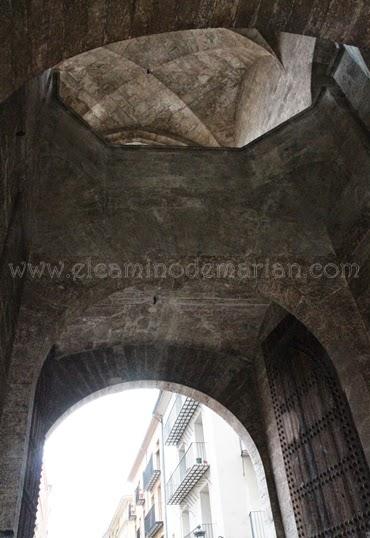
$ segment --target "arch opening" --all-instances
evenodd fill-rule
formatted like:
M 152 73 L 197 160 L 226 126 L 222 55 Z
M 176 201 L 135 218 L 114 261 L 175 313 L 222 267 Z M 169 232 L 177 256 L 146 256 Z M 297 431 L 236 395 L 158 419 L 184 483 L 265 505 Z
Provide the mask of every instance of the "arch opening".
M 271 382 L 270 367 L 267 360 L 267 378 L 259 361 L 251 361 L 242 356 L 165 342 L 143 344 L 131 343 L 111 344 L 95 348 L 90 346 L 84 351 L 65 354 L 55 346 L 49 354 L 43 366 L 37 387 L 33 416 L 20 522 L 21 526 L 19 536 L 28 536 L 25 523 L 30 521 L 36 507 L 29 502 L 38 486 L 38 474 L 40 470 L 40 452 L 45 436 L 55 422 L 72 408 L 86 398 L 92 398 L 101 391 L 116 391 L 123 383 L 128 387 L 138 383 L 160 384 L 161 388 L 175 387 L 175 391 L 188 395 L 191 390 L 204 403 L 208 402 L 222 413 L 246 439 L 252 438 L 256 452 L 255 460 L 262 462 L 261 484 L 267 500 L 271 507 L 278 536 L 284 536 L 279 512 L 284 510 L 284 530 L 291 527 L 289 508 L 284 499 L 295 499 L 289 462 L 284 455 L 286 441 L 279 430 L 281 423 L 285 421 L 277 414 L 274 402 L 272 407 L 275 417 L 271 417 L 269 400 L 274 394 L 274 388 L 270 386 L 270 392 L 266 391 L 266 380 Z M 310 360 L 306 363 L 308 374 L 314 368 L 313 378 L 317 381 L 318 376 L 315 372 L 315 353 L 330 366 L 333 378 L 331 382 L 338 386 L 339 401 L 347 417 L 351 415 L 348 404 L 331 361 L 321 345 L 302 323 L 280 309 L 276 316 L 268 317 L 260 332 L 261 338 L 273 338 L 276 330 L 287 346 L 288 356 L 294 356 L 297 343 L 301 337 L 310 351 Z M 321 395 L 314 418 L 329 420 L 327 424 L 330 438 L 332 423 L 326 416 L 325 410 L 330 403 L 330 393 L 321 390 L 316 382 L 308 387 Z M 302 530 L 297 512 L 297 500 L 292 512 L 296 519 L 297 536 L 306 536 L 307 527 L 312 521 L 305 522 Z M 351 426 L 357 453 L 364 455 L 354 424 L 348 419 L 345 428 Z M 298 429 L 296 442 L 300 435 L 310 440 L 304 427 Z M 343 513 L 337 513 L 338 523 L 333 523 L 335 529 L 342 524 Z M 365 517 L 357 507 L 353 513 L 353 518 Z M 282 406 L 290 404 L 290 397 L 288 393 L 283 399 Z M 367 474 L 368 468 L 363 457 L 361 472 Z M 324 460 L 323 473 L 330 472 L 330 465 Z M 321 510 L 325 513 L 327 496 L 323 496 Z M 341 446 L 335 444 L 334 457 L 338 457 Z M 362 488 L 366 481 L 361 479 L 353 488 Z M 308 482 L 320 480 L 318 476 L 308 476 Z M 305 465 L 305 457 L 298 457 L 299 465 Z M 319 431 L 313 428 L 311 432 L 314 440 Z M 330 408 L 330 417 L 336 418 L 336 411 Z M 352 499 L 347 505 L 352 511 L 353 504 Z M 276 423 L 278 427 L 276 437 L 274 431 Z M 279 451 L 283 456 L 279 462 Z
M 97 403 L 110 395 L 117 395 L 129 392 L 133 395 L 145 392 L 144 389 L 157 389 L 159 396 L 153 410 L 153 415 L 131 469 L 129 479 L 132 483 L 131 492 L 124 493 L 105 536 L 115 536 L 114 532 L 130 526 L 124 513 L 129 504 L 135 512 L 136 521 L 135 532 L 146 536 L 149 515 L 154 506 L 158 519 L 159 531 L 166 536 L 183 536 L 186 528 L 179 524 L 181 514 L 187 513 L 191 530 L 200 527 L 205 530 L 207 538 L 230 533 L 234 536 L 252 536 L 262 527 L 266 537 L 276 537 L 262 460 L 254 442 L 244 426 L 229 410 L 211 397 L 193 388 L 175 383 L 153 380 L 144 380 L 122 383 L 112 380 L 113 384 L 80 400 L 59 417 L 44 436 L 47 442 L 58 436 L 58 431 L 81 410 L 86 413 L 89 406 Z M 49 495 L 45 495 L 45 482 L 49 472 L 47 465 L 43 467 L 37 524 L 36 528 L 41 531 L 45 525 L 43 521 L 41 508 L 47 506 Z M 163 476 L 158 482 L 153 478 L 155 486 L 147 488 L 143 482 L 149 463 L 153 460 L 155 469 L 162 469 Z M 146 502 L 145 509 L 140 509 L 140 502 L 134 499 L 138 487 Z M 184 495 L 184 486 L 190 481 L 192 486 Z M 186 470 L 182 469 L 185 460 Z M 43 536 L 36 533 L 35 538 Z M 235 499 L 230 503 L 232 494 Z M 122 414 L 123 419 L 127 408 Z

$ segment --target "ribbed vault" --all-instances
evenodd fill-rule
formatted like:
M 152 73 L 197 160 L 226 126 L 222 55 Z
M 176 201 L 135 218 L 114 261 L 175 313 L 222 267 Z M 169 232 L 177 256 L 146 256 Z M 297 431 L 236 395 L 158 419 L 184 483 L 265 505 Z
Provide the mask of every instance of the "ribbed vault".
M 256 27 L 265 37 L 281 31 L 314 36 L 367 48 L 370 44 L 368 23 L 370 12 L 369 0 L 300 0 L 205 0 L 128 0 L 124 1 L 100 0 L 81 0 L 73 2 L 62 2 L 58 0 L 40 0 L 36 2 L 1 2 L 0 35 L 2 50 L 0 57 L 0 100 L 4 99 L 26 81 L 62 60 L 91 49 L 121 40 L 144 35 L 194 28 L 211 28 L 222 27 L 235 28 Z
M 253 30 L 235 31 L 220 28 L 216 29 L 182 31 L 149 36 L 123 41 L 93 50 L 59 64 L 60 80 L 59 90 L 62 101 L 79 115 L 97 133 L 110 143 L 121 144 L 194 145 L 213 147 L 241 147 L 311 105 L 311 68 L 315 39 L 283 33 L 279 39 L 279 58 L 258 32 Z

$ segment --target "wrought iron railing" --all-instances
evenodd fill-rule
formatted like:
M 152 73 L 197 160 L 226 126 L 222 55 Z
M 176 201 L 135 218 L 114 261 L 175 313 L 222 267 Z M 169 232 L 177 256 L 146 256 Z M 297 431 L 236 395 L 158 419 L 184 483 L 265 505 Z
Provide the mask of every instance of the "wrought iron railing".
M 172 428 L 181 409 L 183 402 L 183 396 L 179 395 L 178 394 L 175 398 L 174 402 L 164 425 L 164 439 L 166 440 Z
M 154 535 L 163 525 L 163 521 L 157 520 L 155 506 L 154 504 L 146 515 L 144 519 L 144 525 L 145 535 L 146 537 L 150 537 Z
M 213 525 L 211 524 L 203 524 L 199 525 L 183 538 L 197 538 L 195 537 L 204 538 L 214 538 L 213 529 Z
M 155 468 L 154 466 L 153 459 L 153 454 L 150 458 L 146 467 L 143 474 L 143 486 L 145 490 L 151 490 L 153 487 L 160 474 L 160 469 Z
M 252 536 L 254 538 L 265 538 L 265 533 L 263 520 L 264 518 L 264 512 L 262 511 L 251 511 L 249 515 L 250 523 L 251 524 Z
M 131 502 L 128 506 L 128 518 L 129 520 L 133 520 L 136 519 L 136 511 L 135 507 Z
M 206 446 L 204 442 L 197 442 L 191 444 L 170 477 L 166 486 L 167 500 L 168 504 L 178 504 L 190 491 L 209 467 L 206 457 Z
M 177 445 L 181 438 L 185 430 L 195 411 L 200 404 L 191 398 L 180 395 L 177 395 L 166 421 L 164 425 L 164 440 L 167 445 Z
M 135 500 L 137 505 L 143 505 L 145 502 L 145 496 L 139 484 L 135 491 Z

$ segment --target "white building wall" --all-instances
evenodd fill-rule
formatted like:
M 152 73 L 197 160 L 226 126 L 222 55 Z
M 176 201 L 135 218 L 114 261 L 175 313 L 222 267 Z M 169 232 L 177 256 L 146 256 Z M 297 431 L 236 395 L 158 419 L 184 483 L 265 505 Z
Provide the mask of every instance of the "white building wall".
M 163 428 L 177 396 L 162 392 L 155 409 L 155 414 L 132 469 L 130 477 L 134 488 L 138 485 L 143 489 L 142 476 L 150 457 L 158 451 L 164 456 L 160 458 L 161 475 L 150 492 L 144 491 L 145 501 L 144 506 L 136 505 L 136 520 L 132 526 L 124 525 L 123 521 L 117 526 L 122 532 L 122 538 L 128 538 L 140 528 L 142 538 L 144 537 L 144 519 L 154 502 L 156 509 L 156 520 L 164 523 L 154 538 L 184 538 L 199 525 L 212 525 L 213 538 L 253 538 L 249 518 L 250 511 L 259 511 L 261 506 L 255 473 L 250 459 L 247 455 L 241 456 L 242 449 L 239 437 L 223 419 L 203 405 L 199 405 L 186 428 L 177 447 L 163 445 Z M 182 455 L 194 442 L 205 442 L 205 459 L 209 465 L 209 469 L 198 482 L 180 505 L 167 505 L 166 485 L 172 474 L 179 464 Z
M 204 439 L 207 458 L 210 467 L 206 474 L 197 484 L 186 498 L 181 506 L 167 506 L 168 538 L 184 538 L 186 531 L 182 532 L 183 523 L 188 521 L 190 531 L 200 524 L 213 523 L 213 538 L 252 538 L 249 516 L 250 511 L 260 510 L 260 502 L 255 473 L 249 457 L 241 457 L 241 446 L 239 437 L 223 419 L 205 406 L 201 405 L 192 418 L 183 435 L 178 447 L 166 446 L 164 449 L 166 482 L 179 462 L 179 449 L 187 450 L 191 443 Z M 208 491 L 209 495 L 211 514 L 206 515 L 204 496 L 202 501 L 202 496 Z M 165 423 L 176 396 L 174 394 L 163 418 Z M 200 416 L 203 427 L 203 436 L 199 425 Z
M 38 501 L 38 505 L 35 525 L 34 538 L 47 538 L 48 534 L 48 527 L 50 512 L 50 495 L 51 487 L 48 483 L 45 470 L 46 469 L 42 468 L 40 484 L 40 488 Z
M 252 538 L 252 534 L 249 519 L 250 510 L 260 509 L 260 504 L 255 474 L 249 458 L 242 458 L 240 439 L 230 427 L 217 415 L 210 410 L 203 407 L 202 412 L 210 466 L 209 475 L 211 504 L 216 534 L 228 538 Z
M 124 495 L 121 499 L 114 515 L 111 522 L 108 530 L 105 534 L 103 538 L 136 538 L 135 520 L 130 520 L 128 517 L 129 513 L 129 509 L 130 503 L 132 506 L 134 501 L 132 496 L 128 495 Z
M 162 441 L 162 425 L 158 419 L 156 425 L 152 432 L 151 436 L 134 475 L 131 479 L 134 490 L 139 487 L 144 495 L 145 501 L 144 505 L 136 505 L 136 516 L 135 531 L 140 529 L 140 537 L 145 538 L 144 523 L 145 517 L 148 513 L 154 503 L 155 509 L 156 521 L 163 521 L 163 527 L 159 529 L 154 538 L 161 538 L 165 532 L 166 512 L 164 494 L 165 485 L 162 464 L 162 452 L 163 448 Z M 153 467 L 162 470 L 160 475 L 151 491 L 144 490 L 143 483 L 143 474 L 151 457 L 153 457 Z
M 167 509 L 167 538 L 182 538 L 182 525 L 181 512 L 178 506 L 174 505 L 166 505 Z M 179 463 L 179 452 L 177 447 L 169 446 L 164 446 L 164 461 L 165 477 L 166 485 L 172 473 Z M 169 408 L 171 408 L 174 400 L 174 396 L 170 403 Z M 163 424 L 165 422 L 168 411 L 163 418 Z

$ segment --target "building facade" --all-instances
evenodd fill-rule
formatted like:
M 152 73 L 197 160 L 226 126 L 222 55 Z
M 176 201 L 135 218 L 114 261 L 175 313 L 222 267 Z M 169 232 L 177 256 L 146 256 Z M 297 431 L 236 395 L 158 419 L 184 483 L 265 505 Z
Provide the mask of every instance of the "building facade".
M 173 394 L 163 418 L 168 538 L 191 538 L 195 536 L 204 536 L 208 538 L 243 538 L 264 537 L 263 526 L 264 513 L 261 509 L 256 477 L 251 460 L 240 439 L 231 427 L 218 415 L 207 407 L 186 396 Z
M 169 398 L 168 394 L 161 395 L 154 409 L 153 416 L 149 425 L 145 436 L 132 467 L 128 479 L 133 485 L 134 489 L 133 496 L 136 514 L 135 521 L 135 528 L 132 538 L 165 538 L 166 519 L 163 462 L 164 455 L 163 448 L 163 436 L 162 425 L 160 415 L 166 407 L 166 402 Z
M 121 502 L 111 524 L 112 531 L 106 538 L 122 537 L 129 538 L 192 538 L 197 536 L 207 538 L 264 538 L 266 513 L 262 510 L 255 472 L 250 457 L 237 434 L 223 419 L 210 409 L 189 397 L 162 391 L 155 406 L 150 424 L 129 476 L 134 488 L 135 524 L 130 527 L 130 534 L 119 534 L 128 527 L 128 519 L 131 513 L 126 504 Z
M 107 531 L 104 536 L 104 538 L 134 538 L 136 529 L 135 523 L 136 517 L 136 511 L 133 497 L 130 495 L 123 495 L 121 499 Z
M 47 476 L 45 469 L 43 467 L 41 475 L 39 495 L 35 527 L 34 534 L 34 538 L 47 538 L 49 534 L 48 533 L 48 527 L 50 511 L 51 507 L 50 503 L 50 499 L 51 485 L 48 483 Z

